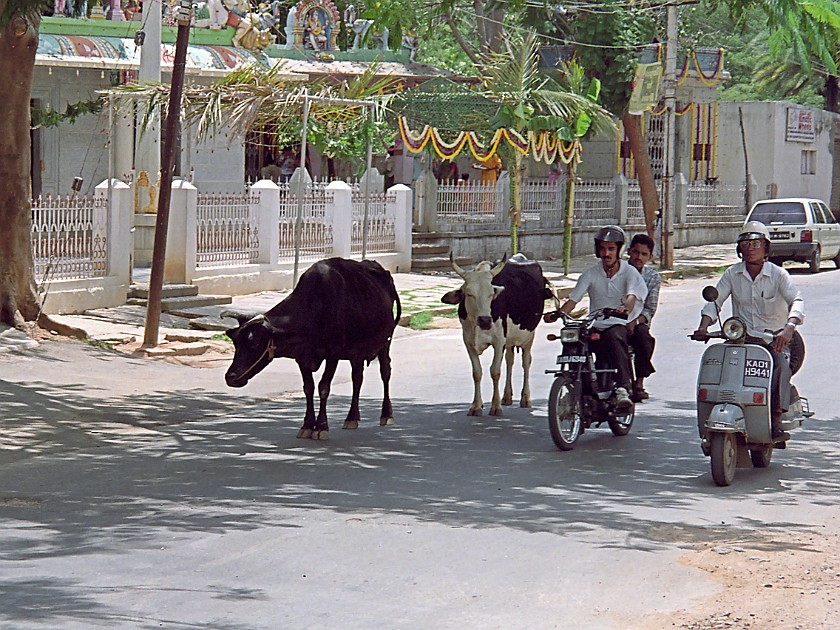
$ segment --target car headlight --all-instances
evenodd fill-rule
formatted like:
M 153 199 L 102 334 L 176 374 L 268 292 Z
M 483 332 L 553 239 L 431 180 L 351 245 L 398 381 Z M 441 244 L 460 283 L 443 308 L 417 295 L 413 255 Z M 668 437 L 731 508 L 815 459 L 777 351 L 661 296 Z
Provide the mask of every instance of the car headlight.
M 579 341 L 579 328 L 567 328 L 562 328 L 560 336 L 561 342 L 566 343 L 575 343 Z
M 746 326 L 742 321 L 734 317 L 728 319 L 723 323 L 722 332 L 725 338 L 731 341 L 738 341 L 744 338 L 746 334 Z

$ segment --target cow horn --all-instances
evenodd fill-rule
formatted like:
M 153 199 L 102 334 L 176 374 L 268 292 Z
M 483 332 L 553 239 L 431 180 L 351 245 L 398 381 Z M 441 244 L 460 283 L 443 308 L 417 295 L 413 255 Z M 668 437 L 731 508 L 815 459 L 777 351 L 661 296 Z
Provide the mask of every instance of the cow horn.
M 240 326 L 254 318 L 257 315 L 253 313 L 245 313 L 237 311 L 229 310 L 225 310 L 220 313 L 219 317 L 222 319 L 229 318 L 237 320 Z
M 493 278 L 500 273 L 506 263 L 507 255 L 506 251 L 501 260 L 491 269 L 491 274 Z
M 454 256 L 450 250 L 450 261 L 454 270 L 463 278 L 465 277 L 466 271 L 459 266 L 454 260 Z

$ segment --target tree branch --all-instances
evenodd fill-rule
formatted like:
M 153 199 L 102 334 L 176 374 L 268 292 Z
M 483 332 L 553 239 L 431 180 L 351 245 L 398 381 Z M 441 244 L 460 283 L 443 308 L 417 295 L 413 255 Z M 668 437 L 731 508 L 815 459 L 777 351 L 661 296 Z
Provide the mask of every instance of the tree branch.
M 474 51 L 456 25 L 451 13 L 447 11 L 442 13 L 443 19 L 449 27 L 454 37 L 465 53 L 476 66 L 479 70 L 483 72 L 483 63 L 479 56 Z

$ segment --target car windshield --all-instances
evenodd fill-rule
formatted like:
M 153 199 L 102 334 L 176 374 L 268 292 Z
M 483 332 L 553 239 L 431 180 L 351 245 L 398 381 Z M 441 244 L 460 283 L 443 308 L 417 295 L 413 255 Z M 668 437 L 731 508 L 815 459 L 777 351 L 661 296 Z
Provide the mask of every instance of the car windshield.
M 802 225 L 806 223 L 806 212 L 801 202 L 767 202 L 756 204 L 747 220 L 752 221 L 758 221 L 766 225 L 780 224 L 797 225 Z

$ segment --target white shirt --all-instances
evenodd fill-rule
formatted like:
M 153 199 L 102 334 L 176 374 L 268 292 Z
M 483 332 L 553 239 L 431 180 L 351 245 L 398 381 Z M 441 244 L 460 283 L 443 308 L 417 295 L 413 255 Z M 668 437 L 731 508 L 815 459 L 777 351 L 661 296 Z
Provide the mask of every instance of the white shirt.
M 804 322 L 804 303 L 788 272 L 775 264 L 765 262 L 754 281 L 742 261 L 733 265 L 726 270 L 717 284 L 719 295 L 716 301 L 719 310 L 731 294 L 732 302 L 733 316 L 738 317 L 746 323 L 748 329 L 759 332 L 769 331 L 776 332 L 785 326 L 789 318 L 796 317 L 800 323 Z M 713 303 L 707 303 L 702 310 L 702 314 L 718 320 Z
M 617 324 L 623 325 L 639 316 L 644 306 L 644 302 L 647 295 L 647 287 L 640 273 L 626 261 L 622 260 L 617 273 L 609 278 L 601 262 L 589 268 L 582 273 L 568 298 L 577 303 L 588 293 L 590 304 L 590 311 L 605 308 L 618 308 L 624 306 L 626 297 L 631 294 L 636 297 L 636 303 L 627 320 L 613 318 L 597 320 L 593 327 L 600 329 L 605 329 Z

